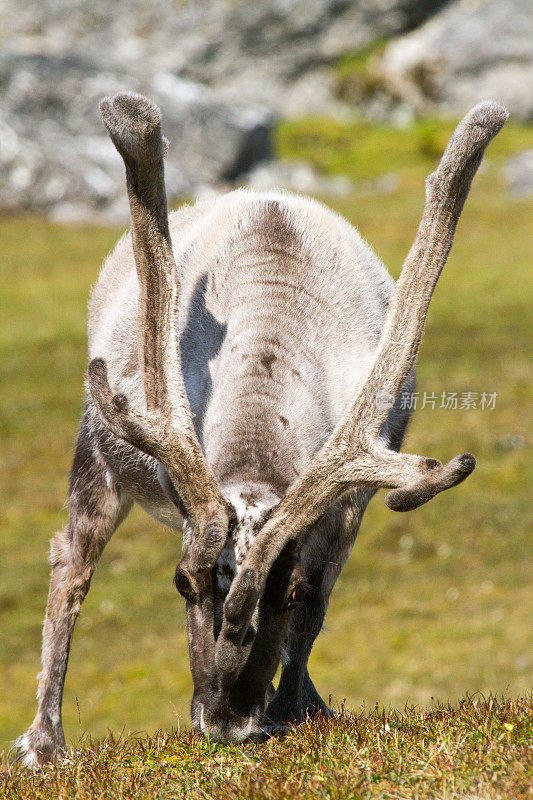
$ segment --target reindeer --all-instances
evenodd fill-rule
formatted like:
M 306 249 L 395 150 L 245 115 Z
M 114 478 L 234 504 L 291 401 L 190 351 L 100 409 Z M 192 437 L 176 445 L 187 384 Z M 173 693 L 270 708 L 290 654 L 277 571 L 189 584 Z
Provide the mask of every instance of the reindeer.
M 175 585 L 185 599 L 190 659 L 194 687 L 191 714 L 194 729 L 217 740 L 240 742 L 259 738 L 318 713 L 331 714 L 308 676 L 307 661 L 324 619 L 331 590 L 353 546 L 367 504 L 378 488 L 389 488 L 384 502 L 394 511 L 412 510 L 465 479 L 475 467 L 475 457 L 465 453 L 444 464 L 433 458 L 399 453 L 410 413 L 399 401 L 400 392 L 414 389 L 414 367 L 430 299 L 449 252 L 458 219 L 486 146 L 504 124 L 508 113 L 494 100 L 476 105 L 456 128 L 437 170 L 427 179 L 425 205 L 418 232 L 395 285 L 381 261 L 348 223 L 316 201 L 276 191 L 238 191 L 167 214 L 163 161 L 165 149 L 159 108 L 142 96 L 122 92 L 100 103 L 104 123 L 125 165 L 132 227 L 105 262 L 90 301 L 88 392 L 71 475 L 69 523 L 52 539 L 50 588 L 44 626 L 37 716 L 27 732 L 15 742 L 16 757 L 34 768 L 66 751 L 60 711 L 72 631 L 102 550 L 135 501 L 170 528 L 183 529 L 184 554 L 175 572 Z M 281 659 L 282 671 L 277 691 L 271 683 Z

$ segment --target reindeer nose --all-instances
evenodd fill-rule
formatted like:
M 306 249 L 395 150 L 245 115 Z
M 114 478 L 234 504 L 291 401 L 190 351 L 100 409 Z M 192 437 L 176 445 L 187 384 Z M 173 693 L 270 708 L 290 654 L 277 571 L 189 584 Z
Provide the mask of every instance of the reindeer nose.
M 197 704 L 194 714 L 193 728 L 198 732 L 213 741 L 238 744 L 250 739 L 255 740 L 262 737 L 266 734 L 259 725 L 259 712 L 252 712 L 248 718 L 235 720 L 227 719 L 218 719 L 216 714 L 211 716 L 202 702 Z

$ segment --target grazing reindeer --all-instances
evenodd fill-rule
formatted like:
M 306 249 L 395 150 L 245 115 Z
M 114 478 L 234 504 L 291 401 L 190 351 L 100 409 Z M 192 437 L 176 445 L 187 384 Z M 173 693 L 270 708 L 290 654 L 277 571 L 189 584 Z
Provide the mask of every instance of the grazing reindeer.
M 278 192 L 238 191 L 167 215 L 163 168 L 164 143 L 159 109 L 143 97 L 121 93 L 101 103 L 103 121 L 125 164 L 133 233 L 121 240 L 106 261 L 92 295 L 89 320 L 90 357 L 87 402 L 71 475 L 69 523 L 52 541 L 50 590 L 45 620 L 37 715 L 29 730 L 16 743 L 18 758 L 35 767 L 65 750 L 60 707 L 71 636 L 94 569 L 106 543 L 136 500 L 153 516 L 179 530 L 183 518 L 185 553 L 176 570 L 175 585 L 186 600 L 190 658 L 194 687 L 191 712 L 194 728 L 217 739 L 239 741 L 264 735 L 287 723 L 327 710 L 307 671 L 308 656 L 322 625 L 330 593 L 353 545 L 366 506 L 377 488 L 392 488 L 384 500 L 393 511 L 411 510 L 465 479 L 475 467 L 474 457 L 465 453 L 444 465 L 435 459 L 398 453 L 410 414 L 398 401 L 400 391 L 414 388 L 413 368 L 430 299 L 450 249 L 457 222 L 484 149 L 505 123 L 506 111 L 492 100 L 478 105 L 458 124 L 436 172 L 427 179 L 425 207 L 418 232 L 395 287 L 383 264 L 348 223 L 314 201 Z M 271 682 L 281 658 L 284 663 L 277 692 Z

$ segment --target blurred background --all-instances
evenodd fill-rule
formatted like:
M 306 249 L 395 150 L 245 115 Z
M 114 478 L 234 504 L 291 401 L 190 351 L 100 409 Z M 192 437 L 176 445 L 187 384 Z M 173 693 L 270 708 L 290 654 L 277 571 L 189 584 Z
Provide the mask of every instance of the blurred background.
M 167 189 L 174 205 L 238 186 L 282 186 L 319 197 L 356 224 L 396 277 L 416 231 L 423 204 L 425 176 L 434 168 L 460 115 L 478 100 L 493 96 L 507 104 L 512 117 L 487 152 L 461 220 L 452 254 L 433 301 L 419 362 L 417 408 L 404 449 L 445 459 L 465 450 L 476 453 L 479 467 L 464 485 L 403 516 L 388 511 L 379 492 L 367 512 L 355 550 L 334 591 L 326 625 L 311 656 L 311 674 L 323 696 L 350 708 L 455 701 L 468 692 L 519 694 L 530 690 L 533 671 L 531 611 L 532 528 L 531 491 L 532 312 L 531 242 L 533 194 L 533 0 L 245 0 L 41 0 L 2 0 L 0 51 L 0 431 L 0 750 L 7 748 L 33 718 L 42 620 L 48 584 L 47 548 L 50 535 L 65 524 L 68 475 L 82 405 L 86 350 L 86 302 L 102 260 L 129 222 L 122 165 L 98 118 L 98 100 L 122 88 L 146 93 L 161 106 L 168 139 Z M 76 629 L 65 690 L 64 719 L 67 738 L 187 725 L 191 691 L 182 600 L 171 584 L 181 539 L 136 510 L 114 536 L 96 573 Z

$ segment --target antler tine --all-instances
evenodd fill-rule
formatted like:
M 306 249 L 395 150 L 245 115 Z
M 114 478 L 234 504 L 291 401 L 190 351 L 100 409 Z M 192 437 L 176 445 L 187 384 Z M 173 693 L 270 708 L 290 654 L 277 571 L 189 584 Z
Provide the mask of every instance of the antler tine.
M 438 168 L 426 181 L 426 200 L 421 223 L 394 290 L 384 322 L 381 338 L 373 361 L 357 387 L 353 399 L 335 430 L 302 477 L 295 482 L 255 540 L 225 602 L 223 626 L 216 646 L 216 663 L 222 671 L 231 672 L 238 667 L 242 642 L 253 609 L 263 589 L 272 564 L 289 541 L 300 542 L 308 529 L 342 493 L 357 486 L 395 489 L 385 497 L 392 510 L 408 510 L 423 504 L 440 492 L 463 481 L 475 468 L 475 458 L 469 454 L 456 457 L 443 466 L 438 460 L 391 451 L 379 443 L 378 436 L 390 409 L 377 401 L 380 393 L 396 398 L 416 359 L 430 299 L 451 247 L 456 226 L 473 179 L 488 143 L 501 129 L 508 115 L 502 105 L 488 100 L 474 107 L 459 124 L 449 142 Z
M 146 398 L 146 414 L 131 409 L 125 395 L 113 396 L 108 381 L 106 363 L 100 358 L 90 362 L 88 374 L 89 389 L 104 422 L 112 432 L 162 463 L 183 501 L 194 527 L 193 540 L 180 566 L 182 578 L 180 589 L 190 600 L 197 600 L 209 592 L 210 571 L 226 541 L 228 526 L 227 507 L 213 474 L 206 463 L 194 430 L 182 376 L 177 326 L 180 286 L 172 251 L 165 190 L 163 160 L 166 144 L 161 132 L 161 114 L 159 108 L 145 97 L 129 93 L 120 93 L 102 100 L 100 109 L 103 121 L 116 148 L 124 160 L 132 224 L 133 247 L 140 289 L 139 354 Z

